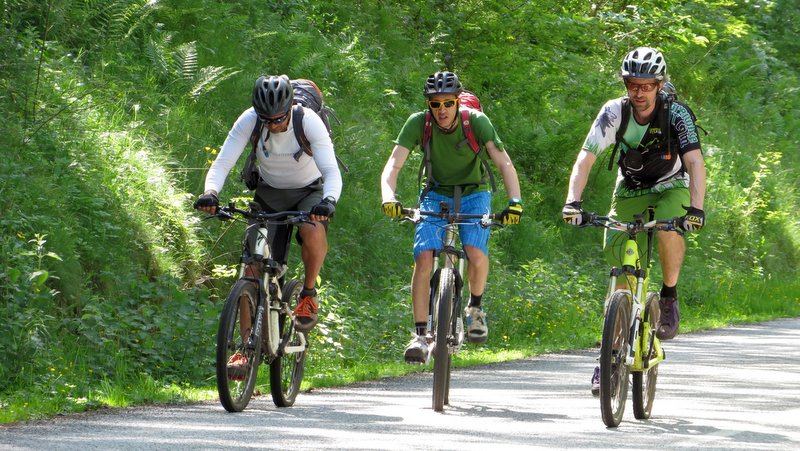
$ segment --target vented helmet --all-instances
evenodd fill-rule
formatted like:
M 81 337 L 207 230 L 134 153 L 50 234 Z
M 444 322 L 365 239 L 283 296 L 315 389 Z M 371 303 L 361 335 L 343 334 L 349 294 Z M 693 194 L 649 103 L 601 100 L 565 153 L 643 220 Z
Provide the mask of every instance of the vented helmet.
M 664 79 L 666 75 L 666 64 L 663 55 L 657 49 L 649 47 L 638 47 L 627 54 L 623 60 L 621 74 L 623 78 L 633 77 L 638 78 L 648 78 L 660 80 Z
M 293 97 L 293 90 L 289 78 L 285 74 L 280 76 L 262 76 L 257 79 L 253 92 L 253 106 L 255 110 L 260 117 L 267 118 L 276 117 L 289 111 L 292 105 Z
M 424 87 L 424 95 L 427 97 L 437 94 L 458 94 L 462 92 L 463 88 L 458 78 L 455 73 L 447 71 L 442 72 L 437 72 L 429 76 Z

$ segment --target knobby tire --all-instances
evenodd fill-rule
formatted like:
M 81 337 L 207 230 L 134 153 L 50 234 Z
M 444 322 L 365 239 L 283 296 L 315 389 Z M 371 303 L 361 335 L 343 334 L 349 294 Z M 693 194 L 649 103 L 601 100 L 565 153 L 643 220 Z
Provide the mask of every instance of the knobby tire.
M 628 389 L 628 375 L 629 369 L 625 362 L 624 353 L 628 351 L 629 345 L 629 332 L 631 313 L 631 301 L 627 292 L 619 291 L 613 293 L 608 305 L 604 321 L 600 360 L 600 392 L 601 410 L 603 422 L 609 427 L 617 427 L 621 421 L 624 412 Z
M 254 326 L 257 303 L 257 288 L 252 281 L 239 279 L 235 284 L 227 298 L 221 316 L 217 335 L 216 364 L 217 387 L 221 404 L 228 412 L 240 412 L 247 406 L 252 396 L 258 375 L 261 341 L 260 336 L 256 338 L 254 349 L 246 349 L 246 344 L 250 336 L 242 336 L 240 324 L 240 300 L 246 302 L 249 307 L 250 324 Z M 237 352 L 241 353 L 247 360 L 243 371 L 229 371 L 228 363 Z
M 633 372 L 632 383 L 632 400 L 634 415 L 636 419 L 649 419 L 650 417 L 656 390 L 656 385 L 658 373 L 658 364 L 639 372 Z M 651 331 L 655 331 L 658 325 L 660 313 L 659 304 L 659 294 L 651 291 L 647 296 L 643 321 L 649 323 Z M 656 356 L 648 354 L 650 350 L 654 355 L 656 351 L 654 347 L 650 346 L 650 341 L 656 338 L 642 335 L 639 339 L 644 348 L 642 359 L 646 361 Z M 639 332 L 644 333 L 644 327 L 641 327 Z
M 435 307 L 437 311 L 435 330 L 436 334 L 433 354 L 434 360 L 433 383 L 433 396 L 432 403 L 434 411 L 441 412 L 444 406 L 449 400 L 449 387 L 451 363 L 450 341 L 451 337 L 452 312 L 455 301 L 455 277 L 452 268 L 442 268 L 440 275 Z
M 278 407 L 289 407 L 293 405 L 298 394 L 304 373 L 304 367 L 306 351 L 294 353 L 284 353 L 276 357 L 270 365 L 270 388 L 274 404 Z M 295 329 L 291 316 L 281 311 L 279 319 L 279 335 L 281 344 L 292 346 L 299 344 L 298 333 Z M 282 296 L 282 301 L 292 307 L 296 306 L 302 286 L 302 281 L 294 279 L 287 282 L 283 289 Z

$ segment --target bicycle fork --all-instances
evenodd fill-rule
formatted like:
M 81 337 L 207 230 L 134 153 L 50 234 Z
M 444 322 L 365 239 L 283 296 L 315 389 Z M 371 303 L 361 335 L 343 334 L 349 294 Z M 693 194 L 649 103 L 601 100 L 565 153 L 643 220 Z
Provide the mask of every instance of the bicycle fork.
M 639 331 L 642 320 L 642 308 L 641 299 L 643 295 L 647 278 L 647 271 L 640 268 L 638 245 L 634 239 L 629 238 L 626 243 L 621 268 L 613 267 L 610 273 L 607 302 L 617 289 L 617 281 L 620 276 L 627 278 L 628 292 L 631 309 L 631 315 L 629 327 L 629 339 L 626 345 L 629 348 L 619 351 L 624 351 L 626 366 L 641 368 L 642 353 L 636 353 L 639 345 Z M 635 288 L 630 285 L 635 278 Z
M 438 320 L 436 317 L 438 310 L 436 303 L 442 268 L 454 269 L 454 277 L 454 299 L 451 311 L 451 324 L 450 329 L 453 333 L 450 344 L 453 348 L 453 353 L 458 352 L 463 342 L 464 328 L 461 310 L 462 295 L 466 265 L 466 258 L 464 252 L 457 250 L 455 242 L 455 233 L 449 226 L 445 234 L 444 245 L 443 249 L 434 252 L 434 261 L 436 266 L 430 281 L 430 291 L 427 327 L 429 331 L 433 331 Z M 444 263 L 440 258 L 444 253 Z M 436 337 L 438 341 L 441 337 Z

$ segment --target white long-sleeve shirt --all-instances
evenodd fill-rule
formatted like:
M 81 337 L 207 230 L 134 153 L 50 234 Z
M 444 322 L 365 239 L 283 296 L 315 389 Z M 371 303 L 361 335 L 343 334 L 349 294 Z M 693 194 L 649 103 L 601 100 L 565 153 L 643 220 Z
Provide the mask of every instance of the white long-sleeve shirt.
M 330 196 L 338 201 L 342 188 L 342 180 L 335 156 L 333 145 L 322 119 L 312 110 L 304 107 L 303 128 L 312 150 L 313 158 L 302 151 L 299 160 L 295 160 L 294 156 L 301 148 L 295 137 L 291 117 L 287 131 L 279 133 L 268 132 L 267 127 L 262 130 L 263 147 L 259 142 L 257 154 L 259 171 L 262 179 L 270 186 L 280 189 L 303 188 L 321 177 L 324 181 L 323 188 L 323 199 Z M 250 137 L 257 120 L 255 109 L 251 108 L 241 114 L 229 132 L 217 157 L 211 165 L 205 181 L 205 190 L 220 192 L 230 171 L 235 165 L 245 148 L 250 149 Z

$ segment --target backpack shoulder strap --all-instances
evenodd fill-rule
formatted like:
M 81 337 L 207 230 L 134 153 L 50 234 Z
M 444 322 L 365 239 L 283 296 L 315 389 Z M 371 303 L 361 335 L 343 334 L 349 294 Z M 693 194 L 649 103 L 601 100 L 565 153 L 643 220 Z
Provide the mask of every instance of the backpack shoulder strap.
M 471 126 L 471 117 L 469 109 L 462 109 L 460 112 L 462 124 L 462 129 L 465 136 L 465 140 L 469 145 L 474 154 L 480 153 L 481 149 L 473 130 Z M 496 192 L 497 188 L 496 185 L 496 181 L 488 159 L 482 159 L 482 163 L 484 167 L 485 173 L 482 183 L 485 182 L 487 173 L 491 184 L 492 192 Z
M 419 200 L 422 201 L 422 200 L 434 184 L 435 182 L 432 177 L 432 168 L 430 154 L 430 150 L 432 135 L 432 125 L 433 117 L 430 110 L 426 110 L 423 125 L 423 133 L 422 140 L 420 144 L 423 154 L 422 161 L 418 173 L 418 189 L 420 193 Z M 422 180 L 425 174 L 427 174 L 427 182 L 424 190 L 422 187 Z
M 298 162 L 303 152 L 310 156 L 314 156 L 310 144 L 310 143 L 305 134 L 303 126 L 304 110 L 302 105 L 294 105 L 292 109 L 292 124 L 295 137 L 300 146 L 300 150 L 293 155 L 294 159 Z
M 433 118 L 430 110 L 426 110 L 424 120 L 423 128 L 422 147 L 427 147 L 429 148 L 432 135 L 432 122 Z
M 261 119 L 257 117 L 256 123 L 249 139 L 250 143 L 253 147 L 254 152 L 256 150 L 255 146 L 258 144 L 259 136 L 258 136 L 263 124 L 262 123 Z
M 672 143 L 671 140 L 671 109 L 673 101 L 671 96 L 666 95 L 661 98 L 662 103 L 661 108 L 662 113 L 659 119 L 659 125 L 663 139 L 666 139 L 667 145 L 671 153 L 672 149 L 671 148 Z
M 264 125 L 260 118 L 257 118 L 257 120 L 249 140 L 252 147 L 252 154 L 255 155 L 258 150 L 259 144 L 261 145 L 262 149 L 265 148 L 265 143 L 269 136 L 269 130 L 267 130 L 267 137 L 262 139 L 262 132 Z
M 612 170 L 615 159 L 615 156 L 620 144 L 624 140 L 624 136 L 630 117 L 631 111 L 629 98 L 627 96 L 623 98 L 621 108 L 621 121 L 615 135 L 615 142 L 608 164 L 608 170 Z
M 313 158 L 313 151 L 310 142 L 305 134 L 303 126 L 304 110 L 302 105 L 297 104 L 293 106 L 292 115 L 292 122 L 294 134 L 300 148 L 292 157 L 298 162 L 303 153 L 304 153 Z M 349 172 L 349 169 L 339 157 L 338 155 L 335 155 L 336 161 L 340 168 L 346 172 Z
M 472 151 L 476 154 L 480 152 L 480 146 L 476 138 L 473 130 L 471 126 L 471 118 L 469 109 L 461 109 L 460 112 L 463 132 Z

